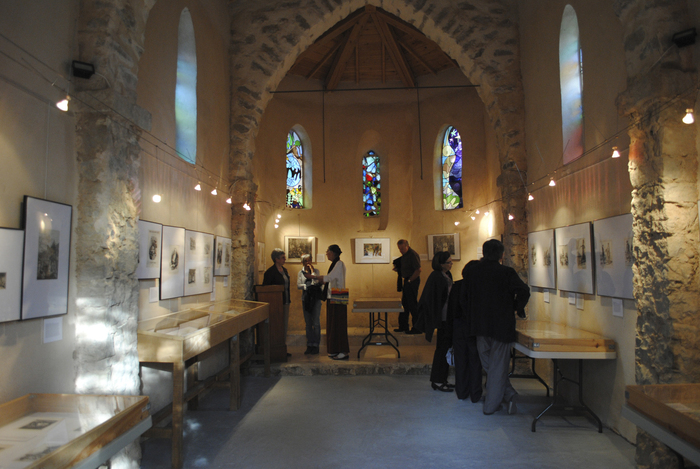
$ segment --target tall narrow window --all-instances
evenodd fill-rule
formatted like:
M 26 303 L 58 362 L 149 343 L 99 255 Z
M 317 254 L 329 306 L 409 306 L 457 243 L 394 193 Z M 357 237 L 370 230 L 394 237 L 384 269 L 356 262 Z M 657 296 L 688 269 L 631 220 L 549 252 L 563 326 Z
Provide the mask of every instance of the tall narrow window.
M 371 149 L 363 158 L 362 163 L 363 195 L 364 215 L 368 217 L 378 216 L 381 206 L 381 187 L 380 164 L 379 158 Z
M 444 210 L 451 210 L 463 207 L 462 194 L 462 144 L 461 137 L 456 128 L 449 126 L 445 132 L 442 149 L 442 197 Z
M 193 164 L 196 162 L 197 139 L 197 97 L 196 93 L 197 77 L 197 66 L 194 28 L 189 10 L 185 7 L 180 16 L 178 36 L 177 73 L 175 95 L 176 145 L 177 154 L 186 161 Z
M 583 154 L 583 123 L 582 90 L 583 79 L 582 72 L 582 55 L 579 43 L 579 30 L 576 12 L 571 5 L 567 5 L 564 9 L 561 26 L 559 46 L 560 82 L 562 113 L 563 163 L 567 164 L 575 160 Z
M 286 148 L 287 152 L 286 157 L 287 178 L 286 199 L 286 206 L 290 208 L 303 208 L 303 148 L 300 137 L 295 131 L 291 130 L 288 134 Z

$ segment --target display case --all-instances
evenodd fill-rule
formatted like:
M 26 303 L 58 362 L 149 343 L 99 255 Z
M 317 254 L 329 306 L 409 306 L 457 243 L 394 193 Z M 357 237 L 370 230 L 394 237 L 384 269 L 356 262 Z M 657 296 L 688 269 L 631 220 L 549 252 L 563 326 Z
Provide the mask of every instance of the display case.
M 614 340 L 589 332 L 559 324 L 546 321 L 516 320 L 517 342 L 531 351 L 540 352 L 584 352 L 609 354 L 611 359 L 616 357 L 616 345 Z M 578 356 L 573 358 L 583 358 Z
M 95 468 L 132 442 L 151 426 L 148 397 L 136 396 L 43 394 L 29 394 L 0 406 L 0 467 L 10 469 L 35 468 L 49 469 L 70 468 Z

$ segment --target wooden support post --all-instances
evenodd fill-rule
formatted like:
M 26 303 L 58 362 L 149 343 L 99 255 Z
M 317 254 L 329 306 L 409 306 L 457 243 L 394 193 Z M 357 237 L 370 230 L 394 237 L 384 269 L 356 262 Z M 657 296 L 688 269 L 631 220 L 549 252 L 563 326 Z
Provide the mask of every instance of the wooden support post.
M 229 410 L 238 410 L 241 406 L 240 374 L 240 346 L 239 335 L 235 335 L 230 341 L 229 373 L 230 391 L 230 403 Z

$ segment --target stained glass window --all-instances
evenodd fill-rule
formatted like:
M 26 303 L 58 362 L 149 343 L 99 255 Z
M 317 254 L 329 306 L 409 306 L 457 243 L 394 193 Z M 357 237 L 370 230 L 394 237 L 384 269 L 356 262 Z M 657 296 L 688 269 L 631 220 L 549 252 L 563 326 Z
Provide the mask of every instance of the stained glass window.
M 579 30 L 576 12 L 571 5 L 566 5 L 563 13 L 560 34 L 559 48 L 560 82 L 562 113 L 563 161 L 565 165 L 575 160 L 583 154 L 583 123 L 582 90 L 583 79 L 582 74 L 582 56 L 579 41 Z
M 379 158 L 373 151 L 369 151 L 362 161 L 363 202 L 365 216 L 370 217 L 378 215 L 381 207 L 380 162 Z
M 193 22 L 189 11 L 186 7 L 181 13 L 178 31 L 178 46 L 176 80 L 175 97 L 176 143 L 177 154 L 186 161 L 193 164 L 196 162 L 197 139 L 197 97 L 196 93 L 197 77 L 197 62 Z
M 286 194 L 286 206 L 290 208 L 303 208 L 303 147 L 300 138 L 296 132 L 291 130 L 287 137 L 286 152 L 287 183 Z
M 462 194 L 462 143 L 460 134 L 454 127 L 449 126 L 445 132 L 442 150 L 442 198 L 444 210 L 451 210 L 463 207 Z

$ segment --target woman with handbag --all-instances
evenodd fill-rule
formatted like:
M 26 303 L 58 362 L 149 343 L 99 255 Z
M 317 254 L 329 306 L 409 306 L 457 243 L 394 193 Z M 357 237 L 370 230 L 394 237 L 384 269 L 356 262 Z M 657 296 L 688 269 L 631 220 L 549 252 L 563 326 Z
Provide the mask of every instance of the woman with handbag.
M 321 336 L 320 321 L 320 312 L 323 298 L 323 288 L 316 280 L 306 279 L 304 272 L 317 276 L 321 273 L 312 264 L 312 259 L 310 254 L 305 254 L 301 256 L 302 266 L 302 270 L 298 273 L 297 288 L 302 290 L 302 306 L 304 318 L 306 326 L 307 348 L 304 354 L 318 354 Z
M 324 284 L 324 290 L 327 301 L 327 348 L 328 356 L 335 360 L 345 360 L 349 359 L 349 345 L 347 331 L 347 299 L 345 299 L 345 304 L 340 303 L 332 298 L 332 290 L 345 289 L 345 282 L 346 268 L 344 263 L 340 259 L 341 250 L 338 245 L 334 245 L 329 246 L 326 252 L 327 259 L 331 261 L 331 265 L 327 274 L 322 276 L 311 275 L 305 272 L 304 275 L 307 279 L 314 279 L 319 281 Z

